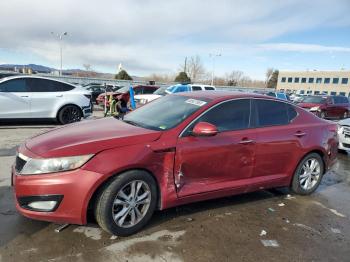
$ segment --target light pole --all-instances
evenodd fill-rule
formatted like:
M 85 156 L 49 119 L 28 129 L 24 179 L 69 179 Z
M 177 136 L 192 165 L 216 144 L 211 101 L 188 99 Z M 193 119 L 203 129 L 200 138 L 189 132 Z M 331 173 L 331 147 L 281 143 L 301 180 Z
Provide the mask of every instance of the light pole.
M 211 54 L 210 52 L 209 57 L 213 58 L 212 59 L 212 78 L 211 83 L 212 87 L 214 85 L 215 69 L 215 59 L 216 57 L 220 57 L 221 56 L 220 52 L 219 54 Z
M 69 34 L 66 32 L 64 32 L 60 34 L 58 33 L 57 32 L 56 36 L 59 40 L 60 50 L 60 67 L 59 76 L 62 76 L 62 42 L 63 36 L 67 36 Z M 54 32 L 51 32 L 52 35 L 55 35 Z

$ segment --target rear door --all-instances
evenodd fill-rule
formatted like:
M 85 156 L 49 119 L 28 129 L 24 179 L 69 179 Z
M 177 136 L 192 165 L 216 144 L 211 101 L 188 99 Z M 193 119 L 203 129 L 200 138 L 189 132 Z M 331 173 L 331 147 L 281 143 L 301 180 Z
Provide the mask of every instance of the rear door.
M 29 88 L 32 93 L 32 102 L 31 111 L 33 117 L 43 118 L 47 118 L 54 117 L 53 115 L 55 112 L 57 104 L 63 103 L 65 92 L 74 89 L 74 87 L 63 83 L 51 80 L 46 79 L 34 78 L 28 78 L 27 80 Z
M 243 192 L 246 188 L 249 182 L 253 172 L 255 152 L 255 145 L 254 141 L 256 137 L 255 131 L 250 128 L 250 119 L 251 103 L 250 99 L 242 99 L 236 100 L 228 101 L 216 106 L 205 113 L 189 127 L 179 139 L 176 148 L 176 153 L 174 171 L 178 194 L 181 197 L 196 194 L 234 188 Z M 208 122 L 213 124 L 218 127 L 219 132 L 217 135 L 209 137 L 196 137 L 191 135 L 191 131 L 197 122 Z
M 8 119 L 15 118 L 31 118 L 31 94 L 29 91 L 25 78 L 20 79 L 14 79 L 6 81 L 0 83 L 0 118 L 4 118 Z
M 295 162 L 299 155 L 300 143 L 299 139 L 302 139 L 306 134 L 306 130 L 292 124 L 293 120 L 297 117 L 297 113 L 292 105 L 282 102 L 272 100 L 254 99 L 254 105 L 257 137 L 256 144 L 256 164 L 253 175 L 256 185 L 261 186 L 274 186 L 272 185 L 278 186 L 281 181 L 288 177 L 291 171 L 290 166 L 296 167 L 290 164 Z

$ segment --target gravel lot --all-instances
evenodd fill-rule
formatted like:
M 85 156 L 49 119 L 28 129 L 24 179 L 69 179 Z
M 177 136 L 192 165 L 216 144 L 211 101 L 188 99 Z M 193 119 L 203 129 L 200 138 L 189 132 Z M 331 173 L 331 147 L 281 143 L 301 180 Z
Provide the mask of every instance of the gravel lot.
M 339 160 L 333 171 L 329 172 L 324 178 L 321 186 L 316 193 L 308 197 L 292 196 L 285 190 L 264 191 L 203 202 L 170 209 L 156 213 L 150 225 L 141 232 L 131 237 L 121 238 L 108 235 L 93 223 L 86 226 L 71 225 L 60 233 L 54 233 L 55 224 L 30 220 L 16 213 L 10 180 L 10 167 L 14 159 L 16 147 L 26 139 L 34 135 L 55 127 L 51 124 L 39 125 L 27 125 L 21 126 L 0 126 L 0 261 L 162 261 L 329 261 L 350 261 L 350 155 L 339 154 Z M 97 112 L 96 117 L 100 117 L 102 112 Z

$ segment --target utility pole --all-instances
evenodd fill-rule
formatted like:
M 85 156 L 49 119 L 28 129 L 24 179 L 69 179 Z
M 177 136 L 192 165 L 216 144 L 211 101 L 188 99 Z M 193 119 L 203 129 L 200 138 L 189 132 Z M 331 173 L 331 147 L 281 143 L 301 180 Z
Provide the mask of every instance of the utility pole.
M 211 83 L 212 87 L 214 85 L 215 71 L 215 59 L 216 57 L 220 57 L 221 55 L 220 53 L 216 54 L 211 54 L 210 52 L 209 57 L 213 58 L 212 59 L 212 76 Z
M 187 75 L 187 55 L 185 58 L 184 69 L 184 71 Z
M 62 76 L 62 48 L 63 50 L 62 46 L 62 42 L 63 36 L 67 36 L 69 34 L 66 32 L 64 32 L 60 34 L 58 32 L 56 35 L 57 39 L 58 37 L 60 48 L 60 67 L 59 76 Z M 55 35 L 54 32 L 51 32 L 52 35 Z

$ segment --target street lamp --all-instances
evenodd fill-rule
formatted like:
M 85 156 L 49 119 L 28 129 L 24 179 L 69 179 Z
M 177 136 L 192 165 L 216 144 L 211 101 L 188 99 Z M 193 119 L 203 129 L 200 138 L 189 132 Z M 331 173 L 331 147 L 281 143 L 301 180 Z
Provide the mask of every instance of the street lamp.
M 62 42 L 63 36 L 67 36 L 69 34 L 66 32 L 64 32 L 60 34 L 58 33 L 55 35 L 55 33 L 53 32 L 50 33 L 53 35 L 54 35 L 59 39 L 60 51 L 60 67 L 59 76 L 62 76 Z
M 211 54 L 210 52 L 209 57 L 213 58 L 212 59 L 212 78 L 211 83 L 212 87 L 214 85 L 214 81 L 215 67 L 215 59 L 216 57 L 220 57 L 221 56 L 220 52 L 219 54 Z

